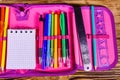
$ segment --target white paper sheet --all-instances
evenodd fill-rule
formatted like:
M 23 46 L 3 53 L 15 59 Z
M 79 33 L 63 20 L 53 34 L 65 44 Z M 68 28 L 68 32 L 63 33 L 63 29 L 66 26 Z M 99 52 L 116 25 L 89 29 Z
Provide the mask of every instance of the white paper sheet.
M 35 29 L 18 29 L 20 30 L 16 29 L 8 29 L 8 33 L 7 44 L 7 56 L 6 65 L 6 69 L 35 69 L 36 63 L 36 51 L 35 47 L 36 47 L 35 37 L 36 33 Z

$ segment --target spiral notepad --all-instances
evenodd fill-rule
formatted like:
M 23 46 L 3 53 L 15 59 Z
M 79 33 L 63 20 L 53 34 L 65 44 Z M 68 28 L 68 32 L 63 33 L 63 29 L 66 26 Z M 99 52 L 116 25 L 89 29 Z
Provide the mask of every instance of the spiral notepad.
M 35 43 L 35 33 L 36 35 L 35 29 L 8 29 L 8 33 L 7 44 L 7 54 L 6 69 L 35 69 L 36 63 L 36 56 L 35 51 L 36 53 L 35 48 L 36 44 Z

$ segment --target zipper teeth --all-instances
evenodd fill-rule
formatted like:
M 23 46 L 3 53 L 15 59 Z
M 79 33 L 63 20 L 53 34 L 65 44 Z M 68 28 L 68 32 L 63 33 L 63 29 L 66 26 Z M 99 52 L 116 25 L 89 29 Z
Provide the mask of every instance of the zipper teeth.
M 78 66 L 76 65 L 74 69 L 68 72 L 61 72 L 61 73 L 55 72 L 55 73 L 51 73 L 49 72 L 49 73 L 42 73 L 41 71 L 40 73 L 35 73 L 39 71 L 32 71 L 31 73 L 28 72 L 28 74 L 26 73 L 25 74 L 20 74 L 14 71 L 14 70 L 7 73 L 2 74 L 2 76 L 0 76 L 1 78 L 17 78 L 17 77 L 27 77 L 27 76 L 60 76 L 60 75 L 69 75 L 72 74 L 76 72 L 76 70 L 78 69 Z M 14 71 L 14 72 L 13 71 Z M 13 72 L 13 73 L 12 73 Z M 33 74 L 34 73 L 34 74 Z M 57 74 L 56 74 L 57 73 Z

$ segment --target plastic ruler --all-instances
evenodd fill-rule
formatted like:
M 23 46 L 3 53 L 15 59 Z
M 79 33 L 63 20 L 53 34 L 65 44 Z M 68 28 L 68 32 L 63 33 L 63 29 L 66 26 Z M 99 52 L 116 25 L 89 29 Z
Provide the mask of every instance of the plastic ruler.
M 98 51 L 97 55 L 99 56 L 98 59 L 99 63 L 98 61 L 98 66 L 101 67 L 105 67 L 109 65 L 109 59 L 108 52 L 107 39 L 105 38 L 98 38 L 96 39 L 97 41 L 97 49 L 98 47 L 97 51 Z M 104 14 L 102 9 L 100 8 L 95 8 L 95 22 L 96 30 L 96 34 L 102 35 L 106 35 L 106 32 L 104 20 Z

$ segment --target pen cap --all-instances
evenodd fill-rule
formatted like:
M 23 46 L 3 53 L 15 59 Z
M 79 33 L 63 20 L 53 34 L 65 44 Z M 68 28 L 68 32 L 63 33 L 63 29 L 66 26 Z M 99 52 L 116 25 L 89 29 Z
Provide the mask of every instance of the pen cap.
M 44 20 L 42 16 L 43 15 L 40 15 L 39 20 L 39 21 L 43 21 Z

